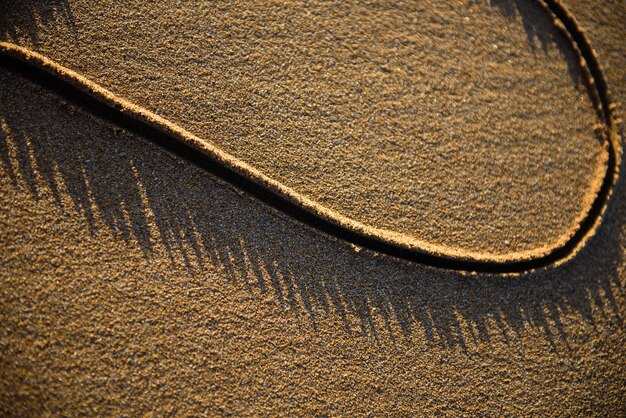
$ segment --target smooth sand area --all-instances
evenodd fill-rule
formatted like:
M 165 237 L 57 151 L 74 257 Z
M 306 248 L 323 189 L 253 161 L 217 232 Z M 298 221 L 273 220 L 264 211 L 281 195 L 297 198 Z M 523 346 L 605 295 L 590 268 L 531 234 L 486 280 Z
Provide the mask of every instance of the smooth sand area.
M 515 277 L 464 274 L 425 267 L 353 247 L 292 220 L 144 140 L 108 124 L 14 74 L 0 70 L 0 416 L 65 415 L 210 415 L 383 416 L 446 415 L 623 416 L 625 412 L 626 338 L 624 322 L 626 315 L 626 182 L 620 181 L 598 233 L 573 260 L 557 269 Z M 8 25 L 9 14 L 0 11 L 0 33 L 61 59 L 83 57 L 74 64 L 135 94 L 167 94 L 159 98 L 144 97 L 144 105 L 173 112 L 184 109 L 183 92 L 202 105 L 192 107 L 208 116 L 206 92 L 195 97 L 198 82 L 180 86 L 179 103 L 168 110 L 177 90 L 158 86 L 163 73 L 146 67 L 153 87 L 132 87 L 147 81 L 129 72 L 112 75 L 125 62 L 139 67 L 130 50 L 101 50 L 96 36 L 90 44 L 83 28 L 116 17 L 115 8 L 90 15 L 79 3 L 57 3 L 49 10 L 41 6 L 13 10 L 20 18 Z M 617 101 L 626 101 L 625 11 L 618 2 L 594 9 L 595 1 L 568 1 L 597 48 Z M 525 1 L 462 4 L 467 11 L 478 6 L 506 17 L 513 28 Z M 592 158 L 578 149 L 572 154 L 543 154 L 549 145 L 540 141 L 539 158 L 555 158 L 555 165 Z M 586 103 L 581 110 L 580 132 L 567 138 L 594 151 L 586 125 L 590 117 Z M 538 182 L 545 193 L 556 184 L 581 194 L 583 179 L 566 180 L 567 170 L 556 182 Z M 540 46 L 535 53 L 547 78 L 551 63 L 564 63 L 550 46 L 546 54 Z M 564 92 L 575 92 L 567 71 L 561 73 Z M 530 218 L 532 212 L 519 200 L 517 216 Z M 133 30 L 134 24 L 116 34 L 98 35 L 115 39 Z M 137 15 L 137 23 L 160 18 L 155 8 L 153 17 Z M 215 134 L 231 125 L 214 123 Z M 538 124 L 557 120 L 540 114 Z M 557 206 L 560 215 L 571 212 Z
M 454 251 L 466 251 L 470 258 L 527 257 L 529 252 L 542 254 L 568 239 L 590 207 L 607 158 L 594 129 L 599 121 L 584 83 L 578 57 L 543 9 L 533 2 L 470 2 L 464 1 L 354 4 L 343 2 L 317 4 L 236 2 L 150 6 L 141 1 L 96 7 L 90 2 L 72 2 L 71 8 L 24 5 L 7 9 L 4 39 L 32 48 L 216 145 L 302 195 L 358 222 Z M 24 10 L 38 10 L 44 18 L 34 19 Z

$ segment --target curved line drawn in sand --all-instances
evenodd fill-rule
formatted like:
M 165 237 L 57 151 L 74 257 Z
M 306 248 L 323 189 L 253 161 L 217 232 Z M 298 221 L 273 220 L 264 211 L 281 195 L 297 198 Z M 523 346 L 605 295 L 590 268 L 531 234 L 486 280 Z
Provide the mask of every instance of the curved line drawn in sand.
M 498 273 L 517 273 L 557 266 L 573 258 L 594 234 L 604 214 L 618 176 L 622 150 L 617 130 L 615 105 L 611 103 L 605 78 L 588 39 L 574 18 L 559 0 L 540 0 L 539 4 L 552 16 L 554 25 L 567 35 L 580 59 L 580 65 L 588 76 L 588 85 L 597 102 L 598 110 L 607 125 L 603 133 L 607 158 L 606 163 L 598 169 L 593 187 L 597 192 L 593 201 L 584 203 L 586 207 L 577 224 L 554 245 L 521 252 L 499 255 L 458 250 L 431 244 L 407 235 L 365 225 L 322 206 L 267 176 L 251 166 L 167 120 L 119 97 L 75 72 L 58 64 L 39 54 L 13 44 L 0 42 L 0 65 L 23 75 L 109 122 L 140 135 L 199 167 L 227 181 L 234 186 L 298 221 L 353 244 L 400 258 L 440 268 L 468 271 Z

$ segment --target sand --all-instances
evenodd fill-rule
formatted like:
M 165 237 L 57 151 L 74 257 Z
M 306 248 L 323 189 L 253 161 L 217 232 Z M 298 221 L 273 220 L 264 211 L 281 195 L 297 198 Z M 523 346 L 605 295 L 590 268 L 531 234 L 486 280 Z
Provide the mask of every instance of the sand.
M 498 7 L 482 2 L 467 4 L 464 0 L 456 3 L 434 1 L 393 5 L 306 4 L 274 3 L 271 8 L 235 3 L 153 7 L 135 3 L 120 5 L 102 13 L 87 2 L 36 11 L 41 18 L 28 18 L 32 5 L 8 8 L 5 38 L 49 57 L 137 105 L 147 109 L 212 143 L 294 192 L 368 228 L 385 232 L 388 240 L 447 256 L 491 260 L 514 260 L 538 257 L 565 243 L 588 212 L 608 156 L 594 130 L 599 121 L 584 83 L 578 57 L 542 7 L 532 3 Z
M 46 90 L 7 72 L 2 72 L 1 224 L 1 271 L 0 404 L 7 415 L 34 415 L 45 411 L 55 414 L 164 414 L 303 415 L 461 414 L 624 415 L 624 301 L 626 217 L 622 181 L 597 234 L 571 263 L 554 270 L 512 278 L 484 275 L 472 277 L 408 263 L 365 250 L 361 251 L 294 221 L 137 136 L 103 122 Z M 55 28 L 58 20 L 76 23 L 79 9 L 72 4 L 32 19 Z M 607 71 L 611 85 L 623 96 L 623 53 L 611 59 L 613 72 Z M 579 145 L 568 162 L 588 157 L 589 136 L 581 135 Z M 567 175 L 558 177 L 558 185 L 581 191 L 585 183 L 570 183 Z M 601 60 L 624 47 L 619 42 L 599 51 Z M 619 32 L 618 18 L 601 22 Z M 558 207 L 560 215 L 569 213 L 567 207 Z M 35 43 L 45 44 L 43 31 Z

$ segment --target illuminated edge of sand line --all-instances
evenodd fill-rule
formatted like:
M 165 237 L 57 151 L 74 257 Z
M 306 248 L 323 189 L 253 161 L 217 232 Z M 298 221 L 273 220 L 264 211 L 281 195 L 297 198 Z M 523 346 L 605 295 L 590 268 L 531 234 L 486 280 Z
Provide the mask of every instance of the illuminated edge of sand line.
M 573 43 L 572 47 L 580 58 L 581 67 L 589 73 L 588 85 L 595 89 L 600 103 L 598 111 L 602 114 L 607 130 L 604 145 L 605 163 L 598 166 L 591 188 L 595 197 L 583 203 L 583 210 L 572 228 L 552 244 L 526 251 L 498 254 L 470 251 L 432 244 L 402 233 L 371 227 L 323 206 L 265 175 L 250 165 L 225 152 L 211 142 L 200 138 L 171 122 L 116 95 L 81 75 L 37 53 L 13 44 L 0 42 L 0 65 L 23 75 L 39 84 L 52 90 L 77 105 L 106 120 L 138 134 L 219 177 L 296 220 L 353 244 L 404 259 L 441 268 L 468 271 L 500 273 L 517 273 L 557 266 L 573 258 L 594 234 L 602 219 L 618 176 L 622 150 L 616 124 L 615 107 L 610 100 L 607 84 L 595 53 L 583 31 L 574 18 L 558 0 L 538 1 L 552 15 L 555 26 L 565 32 Z

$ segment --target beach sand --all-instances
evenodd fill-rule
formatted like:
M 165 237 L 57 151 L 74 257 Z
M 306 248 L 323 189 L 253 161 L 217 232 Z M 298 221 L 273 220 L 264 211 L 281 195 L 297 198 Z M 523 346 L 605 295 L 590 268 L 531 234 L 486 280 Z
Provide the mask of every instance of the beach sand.
M 624 181 L 620 182 L 598 233 L 573 261 L 557 269 L 515 277 L 472 275 L 426 267 L 354 247 L 294 221 L 144 139 L 102 121 L 15 74 L 0 72 L 0 231 L 0 411 L 7 415 L 112 414 L 352 415 L 477 414 L 622 416 L 625 408 L 624 303 L 626 228 Z M 343 15 L 341 9 L 323 10 L 315 19 L 330 31 L 328 44 L 295 32 L 298 46 L 311 48 L 310 62 L 352 59 L 344 49 L 372 50 L 382 61 L 366 75 L 348 70 L 310 78 L 317 91 L 303 91 L 295 75 L 300 66 L 277 70 L 286 52 L 269 49 L 246 65 L 236 60 L 251 45 L 235 38 L 228 48 L 209 49 L 210 41 L 251 28 L 245 24 L 263 18 L 278 21 L 286 16 L 302 28 L 309 20 L 304 13 L 233 13 L 215 22 L 216 32 L 200 30 L 207 13 L 184 14 L 157 7 L 128 15 L 137 5 L 90 10 L 86 4 L 23 5 L 0 13 L 4 39 L 32 48 L 93 79 L 122 96 L 180 124 L 303 193 L 367 223 L 407 232 L 437 243 L 499 254 L 546 244 L 570 229 L 589 188 L 601 149 L 592 129 L 598 120 L 570 52 L 537 10 L 525 2 L 501 2 L 445 6 L 424 5 L 422 11 L 395 13 L 364 6 L 361 20 Z M 583 1 L 569 2 L 599 53 L 618 103 L 626 98 L 623 9 L 619 2 L 596 11 Z M 423 25 L 410 25 L 420 43 L 437 34 L 443 52 L 423 51 L 423 60 L 445 60 L 425 67 L 434 75 L 406 75 L 411 59 L 401 42 L 396 49 L 370 44 L 367 30 L 404 40 L 405 19 L 422 19 Z M 364 78 L 373 84 L 355 99 L 343 91 Z M 463 92 L 461 73 L 485 87 Z M 260 44 L 279 35 L 270 31 L 253 35 Z M 423 82 L 405 92 L 401 84 L 419 76 Z M 496 64 L 496 79 L 483 71 Z M 476 41 L 455 44 L 472 33 Z M 331 41 L 341 33 L 346 42 Z
M 496 258 L 526 252 L 545 253 L 571 236 L 598 190 L 594 180 L 601 176 L 607 154 L 593 130 L 599 121 L 584 82 L 578 58 L 564 35 L 555 28 L 547 12 L 532 2 L 506 5 L 462 0 L 359 5 L 346 2 L 322 3 L 223 4 L 150 5 L 134 2 L 108 6 L 105 13 L 88 2 L 73 2 L 68 9 L 29 5 L 8 8 L 5 39 L 37 51 L 138 105 L 156 113 L 217 146 L 306 197 L 362 224 L 402 234 L 443 248 Z M 48 18 L 28 20 L 28 8 Z

